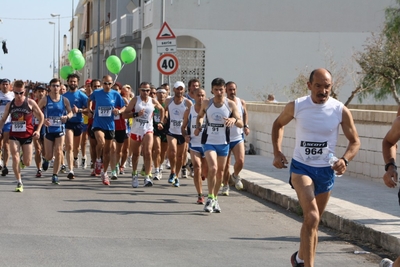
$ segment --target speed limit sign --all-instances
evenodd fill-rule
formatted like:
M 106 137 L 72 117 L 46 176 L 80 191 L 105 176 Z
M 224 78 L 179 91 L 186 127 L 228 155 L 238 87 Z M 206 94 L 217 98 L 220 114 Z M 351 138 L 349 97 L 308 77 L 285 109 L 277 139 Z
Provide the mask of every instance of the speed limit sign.
M 160 72 L 165 75 L 169 75 L 174 74 L 177 70 L 179 66 L 178 60 L 176 56 L 172 54 L 170 54 L 166 53 L 168 54 L 162 54 L 159 58 L 157 62 L 157 67 Z

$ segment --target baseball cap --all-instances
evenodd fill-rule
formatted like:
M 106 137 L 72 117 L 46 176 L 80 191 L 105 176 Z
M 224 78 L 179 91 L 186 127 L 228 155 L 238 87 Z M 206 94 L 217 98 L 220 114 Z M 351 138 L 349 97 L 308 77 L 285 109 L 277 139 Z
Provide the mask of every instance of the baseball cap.
M 88 84 L 89 84 L 93 81 L 90 79 L 88 79 L 85 81 L 85 85 Z
M 182 81 L 178 81 L 174 84 L 174 88 L 183 87 L 183 89 L 185 89 L 185 85 Z
M 41 84 L 37 85 L 33 90 L 47 90 L 46 86 L 45 86 Z
M 3 79 L 1 79 L 1 83 L 6 83 L 6 82 L 10 83 L 11 81 L 9 79 L 5 78 Z

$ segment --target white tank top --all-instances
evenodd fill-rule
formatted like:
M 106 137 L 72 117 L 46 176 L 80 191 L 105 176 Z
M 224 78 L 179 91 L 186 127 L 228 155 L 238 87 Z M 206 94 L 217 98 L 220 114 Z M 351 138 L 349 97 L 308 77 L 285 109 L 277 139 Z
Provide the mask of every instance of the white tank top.
M 14 93 L 12 92 L 7 92 L 5 95 L 1 90 L 0 92 L 0 118 L 2 118 L 5 111 L 5 106 L 6 108 L 7 103 L 11 102 L 14 98 Z M 5 122 L 6 123 L 12 122 L 11 121 L 11 119 L 10 114 Z
M 230 142 L 238 141 L 243 139 L 243 129 L 233 125 L 230 129 Z M 240 119 L 244 118 L 243 117 L 244 111 L 240 98 L 236 97 L 234 102 L 235 102 L 240 115 Z
M 196 136 L 195 137 L 194 132 L 196 128 L 196 122 L 198 114 L 195 110 L 194 104 L 191 108 L 189 116 L 190 126 L 190 136 L 191 138 L 190 143 L 192 147 L 202 147 L 201 140 L 201 138 L 205 124 L 203 119 L 203 124 L 200 132 L 198 136 Z
M 138 135 L 142 135 L 148 132 L 154 131 L 153 130 L 153 116 L 154 106 L 150 97 L 147 97 L 146 101 L 142 101 L 142 99 L 138 95 L 137 100 L 137 101 L 135 105 L 135 112 L 138 112 L 144 109 L 144 114 L 135 118 L 134 119 L 133 124 L 131 128 L 131 133 Z
M 178 135 L 182 135 L 181 128 L 183 121 L 184 112 L 185 112 L 187 108 L 186 105 L 186 101 L 185 103 L 186 98 L 183 98 L 182 102 L 179 104 L 175 104 L 174 100 L 172 98 L 171 100 L 168 107 L 169 121 L 170 125 L 169 128 L 169 132 L 172 134 Z
M 206 131 L 202 133 L 204 136 L 203 140 L 204 140 L 203 144 L 219 145 L 228 144 L 229 140 L 229 129 L 225 126 L 225 122 L 224 117 L 229 118 L 231 114 L 231 111 L 228 104 L 228 100 L 226 97 L 222 107 L 217 108 L 213 102 L 214 98 L 210 98 L 209 106 L 206 111 Z
M 314 104 L 310 96 L 305 96 L 295 100 L 294 115 L 296 126 L 296 138 L 293 159 L 307 165 L 315 167 L 324 167 L 329 166 L 328 159 L 329 152 L 334 154 L 339 132 L 339 126 L 342 121 L 342 113 L 344 104 L 331 97 L 323 104 Z

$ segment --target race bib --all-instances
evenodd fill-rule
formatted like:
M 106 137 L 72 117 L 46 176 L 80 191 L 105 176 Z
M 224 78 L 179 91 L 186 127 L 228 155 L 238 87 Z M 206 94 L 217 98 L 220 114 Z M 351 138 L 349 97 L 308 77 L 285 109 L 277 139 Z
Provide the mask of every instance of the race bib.
M 181 120 L 171 120 L 170 123 L 170 128 L 171 126 L 175 128 L 180 128 L 182 126 L 182 122 L 184 121 Z
M 12 131 L 15 132 L 26 132 L 26 121 L 13 121 L 12 124 Z
M 62 125 L 61 118 L 62 117 L 57 117 L 51 116 L 53 117 L 48 117 L 50 124 L 50 126 L 54 127 L 58 127 Z
M 116 115 L 114 115 L 114 120 L 119 120 L 120 118 L 120 114 Z
M 155 113 L 153 118 L 154 122 L 159 123 L 160 121 L 160 115 L 157 113 Z
M 208 125 L 207 132 L 208 134 L 215 135 L 224 135 L 225 133 L 224 128 L 224 124 L 209 123 L 211 124 Z
M 300 151 L 302 156 L 305 161 L 310 161 L 326 159 L 329 153 L 329 148 L 327 142 L 323 142 L 305 141 L 301 141 L 300 144 Z
M 148 120 L 137 118 L 135 119 L 136 123 L 139 123 L 139 127 L 141 128 L 145 128 L 144 127 L 148 122 Z
M 34 124 L 37 125 L 39 124 L 39 120 L 35 117 L 34 118 Z
M 99 108 L 98 106 L 98 111 L 99 117 L 111 117 L 112 115 L 112 107 L 108 106 L 100 106 Z

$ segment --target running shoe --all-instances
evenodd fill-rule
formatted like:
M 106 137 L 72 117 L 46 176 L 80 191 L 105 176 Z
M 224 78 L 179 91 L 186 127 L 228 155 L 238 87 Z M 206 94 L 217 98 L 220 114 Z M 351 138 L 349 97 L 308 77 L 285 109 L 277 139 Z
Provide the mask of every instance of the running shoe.
M 90 175 L 91 176 L 96 176 L 95 170 L 93 169 Z
M 153 180 L 161 180 L 162 176 L 162 174 L 158 171 L 157 170 L 154 174 L 154 176 Z
M 102 181 L 103 184 L 106 185 L 110 185 L 110 183 L 109 178 L 107 173 L 108 172 L 104 173 L 105 172 L 101 173 Z
M 197 203 L 198 204 L 204 204 L 204 196 L 200 195 L 202 196 L 198 196 Z
M 62 165 L 60 171 L 62 173 L 66 173 L 67 170 L 66 165 Z
M 127 159 L 129 167 L 132 167 L 132 158 L 131 157 L 127 157 L 129 158 Z
M 7 167 L 5 165 L 2 170 L 1 176 L 6 176 L 9 172 Z
M 50 162 L 50 168 L 53 168 L 54 164 L 54 156 L 53 158 Z
M 145 187 L 149 187 L 153 186 L 153 182 L 148 178 L 150 177 L 146 177 L 144 180 L 144 185 Z
M 37 179 L 38 178 L 42 176 L 42 171 L 39 169 L 38 168 L 36 175 Z
M 207 212 L 211 213 L 213 212 L 214 200 L 210 198 L 208 198 L 204 207 L 204 211 Z
M 168 159 L 166 159 L 165 163 L 166 169 L 170 169 L 171 167 Z
M 223 186 L 222 189 L 222 195 L 225 196 L 229 196 L 229 186 L 227 185 L 225 186 Z
M 243 189 L 243 185 L 241 181 L 241 179 L 239 175 L 237 176 L 236 177 L 233 173 L 231 176 L 234 182 L 235 182 L 235 186 L 237 190 L 241 190 Z
M 52 183 L 55 184 L 59 184 L 59 180 L 57 175 L 53 175 L 52 178 Z
M 100 175 L 101 173 L 102 166 L 102 162 L 98 161 L 96 161 L 95 166 L 95 171 L 96 175 Z
M 176 177 L 177 176 L 173 173 L 171 173 L 168 180 L 168 183 L 173 183 Z
M 216 200 L 214 200 L 213 212 L 217 213 L 221 213 L 221 209 L 219 205 L 217 198 Z
M 111 172 L 111 180 L 117 180 L 118 179 L 117 174 L 118 173 L 114 170 L 112 171 Z
M 74 158 L 74 163 L 73 161 L 74 167 L 74 168 L 78 168 L 79 166 L 78 162 L 78 158 Z
M 133 188 L 137 188 L 139 185 L 138 177 L 137 173 L 132 173 L 132 186 Z
M 291 257 L 291 261 L 292 267 L 304 267 L 304 263 L 299 263 L 296 261 L 296 257 L 298 252 L 296 251 Z
M 185 167 L 184 166 L 181 170 L 181 178 L 187 178 L 187 168 Z
M 392 266 L 393 262 L 394 261 L 389 260 L 391 259 L 386 258 L 382 259 L 382 260 L 379 265 L 379 267 L 387 267 Z
M 47 171 L 49 167 L 49 161 L 44 159 L 43 158 L 42 167 L 43 171 Z
M 180 185 L 179 180 L 176 176 L 175 179 L 173 183 L 174 188 L 175 187 L 179 187 Z
M 23 184 L 18 182 L 16 188 L 15 187 L 15 192 L 23 192 Z
M 73 171 L 70 171 L 68 175 L 67 174 L 67 178 L 71 180 L 75 179 L 75 176 Z
M 119 169 L 119 174 L 123 175 L 124 173 L 124 166 L 121 166 Z
M 19 166 L 20 164 L 20 169 L 24 169 L 26 167 L 24 163 L 23 162 L 23 153 L 21 153 L 20 158 L 20 162 Z
M 82 169 L 86 169 L 87 165 L 86 167 L 86 158 L 83 158 L 82 157 L 81 162 Z

